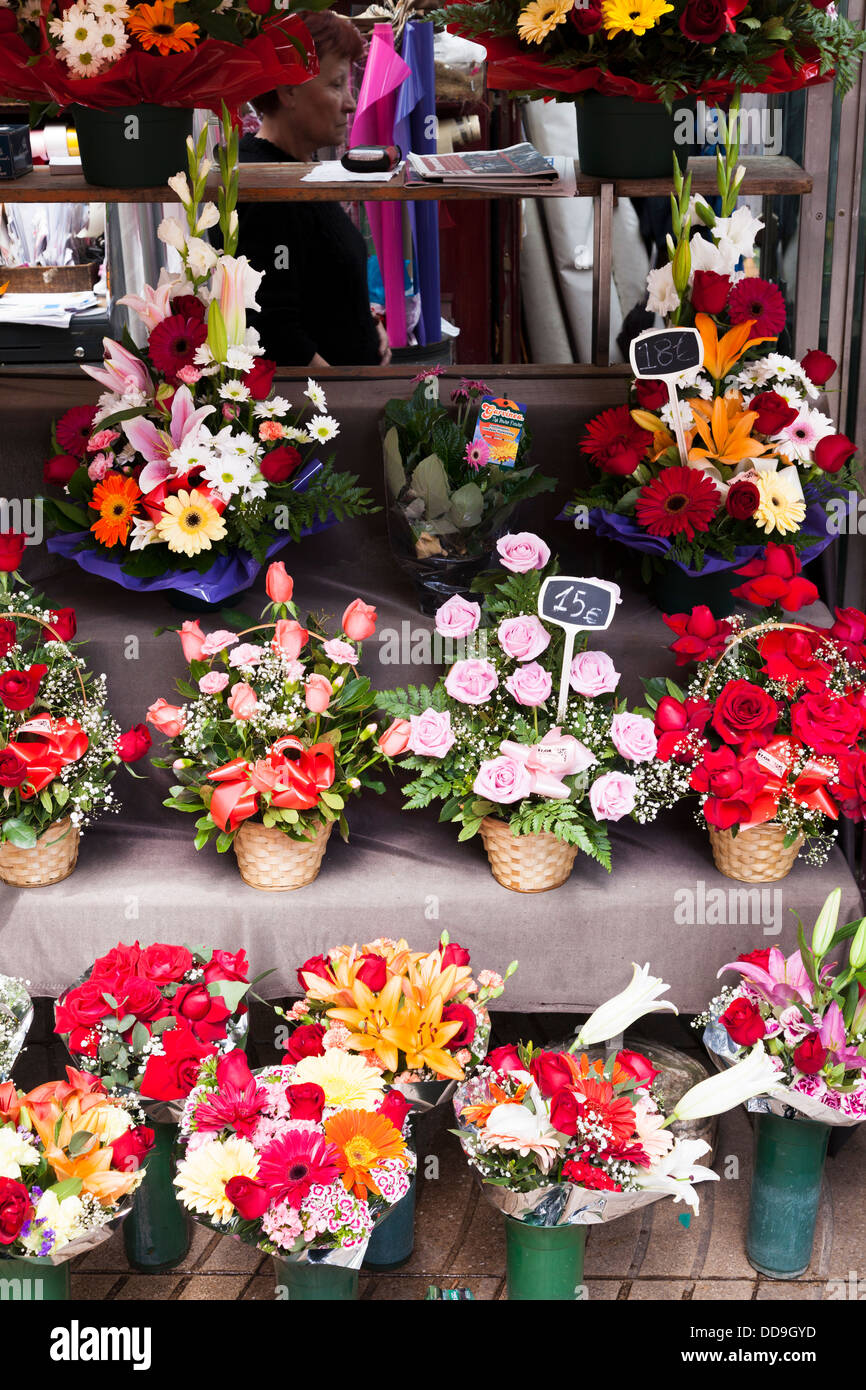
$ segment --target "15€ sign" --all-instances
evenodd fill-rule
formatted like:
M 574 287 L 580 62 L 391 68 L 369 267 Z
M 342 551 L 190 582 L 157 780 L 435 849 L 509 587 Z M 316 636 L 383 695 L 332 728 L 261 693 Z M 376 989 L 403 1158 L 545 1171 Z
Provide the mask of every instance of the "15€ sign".
M 556 575 L 543 580 L 538 599 L 538 613 L 541 618 L 562 628 L 566 633 L 558 699 L 557 720 L 561 724 L 565 715 L 569 690 L 570 670 L 577 633 L 590 630 L 604 630 L 611 625 L 617 605 L 622 601 L 618 584 L 604 580 Z

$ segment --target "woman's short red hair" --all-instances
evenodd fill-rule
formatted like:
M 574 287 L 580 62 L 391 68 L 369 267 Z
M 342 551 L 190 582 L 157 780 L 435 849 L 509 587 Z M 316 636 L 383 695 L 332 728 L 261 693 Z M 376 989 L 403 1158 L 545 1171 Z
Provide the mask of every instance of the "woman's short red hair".
M 328 53 L 334 53 L 339 58 L 354 64 L 360 61 L 366 51 L 366 43 L 360 31 L 348 18 L 327 8 L 321 11 L 300 11 L 296 13 L 304 23 L 312 37 L 317 55 L 320 59 Z M 269 114 L 278 109 L 280 99 L 274 90 L 254 98 L 253 104 L 260 115 Z

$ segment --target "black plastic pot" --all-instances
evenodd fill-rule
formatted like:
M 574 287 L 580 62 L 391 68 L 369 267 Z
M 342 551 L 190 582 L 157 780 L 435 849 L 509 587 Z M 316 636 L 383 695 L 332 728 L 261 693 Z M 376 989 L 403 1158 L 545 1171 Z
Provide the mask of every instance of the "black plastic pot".
M 610 96 L 587 91 L 575 100 L 580 168 L 584 175 L 609 179 L 634 178 L 669 178 L 672 171 L 672 157 L 675 153 L 683 170 L 693 148 L 691 142 L 677 142 L 677 114 L 682 108 L 694 112 L 694 100 L 676 103 L 670 112 L 660 103 L 636 101 L 632 98 Z M 694 121 L 686 128 L 694 135 Z
M 160 186 L 167 183 L 168 178 L 187 169 L 186 139 L 193 134 L 193 109 L 143 104 L 102 110 L 76 105 L 70 108 L 74 118 L 84 179 L 95 186 L 124 188 Z

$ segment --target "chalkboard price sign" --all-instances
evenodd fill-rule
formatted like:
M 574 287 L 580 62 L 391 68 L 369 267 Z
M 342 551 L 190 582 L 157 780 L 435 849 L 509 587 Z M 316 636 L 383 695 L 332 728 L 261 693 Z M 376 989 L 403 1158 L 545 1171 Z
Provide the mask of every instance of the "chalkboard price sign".
M 559 575 L 545 578 L 539 593 L 538 613 L 546 621 L 562 627 L 566 633 L 559 691 L 557 717 L 559 724 L 564 720 L 570 684 L 570 672 L 576 636 L 579 631 L 603 630 L 609 627 L 620 599 L 619 585 L 609 581 Z
M 689 369 L 701 366 L 703 361 L 703 345 L 698 331 L 693 328 L 673 328 L 658 330 L 650 330 L 633 339 L 630 348 L 630 361 L 636 376 L 645 378 L 656 379 L 672 376 Z

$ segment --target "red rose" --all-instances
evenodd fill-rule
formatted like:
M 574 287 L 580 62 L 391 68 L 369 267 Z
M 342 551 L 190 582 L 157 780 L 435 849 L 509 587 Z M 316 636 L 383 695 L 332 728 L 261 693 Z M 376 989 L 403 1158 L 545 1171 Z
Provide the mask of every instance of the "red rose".
M 635 393 L 640 407 L 651 412 L 659 410 L 668 400 L 668 391 L 664 381 L 638 378 L 635 382 Z
M 563 1088 L 570 1087 L 574 1084 L 575 1077 L 573 1065 L 564 1054 L 553 1052 L 539 1052 L 533 1056 L 530 1066 L 531 1073 L 543 1097 L 547 1098 Z
M 0 1177 L 0 1244 L 11 1245 L 17 1238 L 25 1224 L 33 1214 L 34 1210 L 28 1190 L 24 1184 L 10 1178 Z
M 296 972 L 300 988 L 306 993 L 308 988 L 303 978 L 305 973 L 317 976 L 329 982 L 333 982 L 333 977 L 327 957 L 320 955 L 308 959 Z
M 166 1101 L 186 1098 L 196 1083 L 201 1063 L 205 1057 L 212 1056 L 215 1049 L 200 1042 L 186 1024 L 166 1031 L 160 1036 L 164 1050 L 164 1055 L 151 1055 L 148 1059 L 142 1079 L 141 1088 L 141 1097 Z
M 44 664 L 33 664 L 24 670 L 10 670 L 0 675 L 0 700 L 6 708 L 15 711 L 21 711 L 29 708 L 36 699 L 42 679 L 49 668 Z M 0 562 L 0 569 L 4 568 Z
M 845 697 L 834 695 L 827 690 L 809 691 L 791 706 L 791 725 L 794 736 L 810 746 L 818 755 L 834 757 L 848 752 L 856 742 L 863 729 L 863 713 Z
M 160 943 L 156 943 L 143 948 L 137 963 L 137 969 L 141 976 L 159 985 L 177 982 L 193 967 L 193 955 L 183 946 Z
M 579 1107 L 575 1092 L 565 1087 L 555 1092 L 550 1101 L 550 1117 L 553 1127 L 562 1134 L 571 1135 L 576 1134 L 579 1111 Z
M 730 278 L 717 272 L 697 270 L 694 275 L 691 294 L 692 306 L 696 312 L 702 312 L 712 315 L 718 315 L 722 313 L 726 305 L 731 286 Z
M 111 1144 L 112 1154 L 112 1166 L 122 1172 L 135 1172 L 141 1167 L 144 1159 L 153 1147 L 155 1142 L 155 1132 L 152 1128 L 142 1125 L 128 1130 Z
M 836 473 L 845 465 L 856 452 L 857 447 L 845 434 L 835 434 L 826 436 L 819 441 L 815 447 L 813 456 L 815 464 L 824 471 L 830 473 Z
M 757 413 L 758 418 L 754 423 L 754 430 L 768 436 L 777 435 L 797 418 L 797 411 L 773 390 L 755 395 L 749 403 L 748 410 Z
M 270 393 L 276 367 L 276 363 L 265 358 L 257 358 L 252 368 L 243 376 L 242 381 L 249 391 L 252 399 L 257 401 L 266 400 Z M 262 0 L 266 8 L 256 9 L 252 3 L 248 7 L 256 13 L 268 13 L 270 9 L 270 0 Z
M 866 614 L 859 610 L 850 608 L 835 608 L 836 620 L 830 629 L 830 633 L 841 647 L 846 658 L 851 663 L 866 664 Z
M 371 953 L 362 956 L 355 978 L 360 981 L 374 994 L 378 994 L 385 986 L 388 976 L 386 959 L 382 956 Z
M 664 622 L 677 636 L 677 640 L 671 644 L 671 650 L 676 653 L 676 664 L 680 666 L 695 662 L 714 660 L 720 655 L 731 632 L 731 624 L 726 620 L 717 620 L 706 605 L 698 605 L 689 613 L 663 615 Z
M 7 33 L 15 33 L 17 26 L 17 17 L 15 13 L 8 9 L 0 9 L 0 34 Z
M 848 819 L 858 822 L 866 819 L 866 753 L 858 749 L 837 755 L 839 770 L 837 781 L 830 786 L 830 791 L 837 801 L 841 811 Z
M 0 532 L 0 571 L 10 572 L 18 569 L 26 544 L 26 535 L 12 531 Z
M 684 703 L 670 696 L 664 696 L 655 711 L 654 727 L 658 740 L 657 755 L 660 760 L 667 761 L 672 757 L 679 763 L 693 762 L 697 751 L 686 748 L 676 751 L 690 733 L 702 734 L 713 710 L 709 702 L 702 699 L 687 698 Z
M 800 365 L 813 384 L 820 387 L 824 385 L 837 370 L 837 363 L 830 355 L 820 350 L 814 349 L 807 352 L 801 360 Z M 817 4 L 812 0 L 813 5 L 817 8 L 826 8 L 831 0 L 824 0 L 824 3 Z
M 796 612 L 802 607 L 816 601 L 818 596 L 817 588 L 812 582 L 802 577 L 802 564 L 792 545 L 780 545 L 769 542 L 763 555 L 759 555 L 745 565 L 736 569 L 735 573 L 746 578 L 750 581 L 731 591 L 734 595 L 758 606 L 768 607 L 777 602 L 788 612 Z
M 793 1052 L 793 1058 L 794 1066 L 802 1073 L 806 1075 L 812 1075 L 821 1071 L 827 1059 L 828 1052 L 821 1042 L 818 1034 L 813 1034 L 806 1037 Z
M 49 614 L 49 620 L 52 631 L 44 630 L 44 642 L 49 643 L 58 640 L 65 642 L 69 642 L 76 636 L 77 628 L 75 610 L 71 608 L 65 608 L 60 610 L 51 610 Z
M 765 746 L 774 732 L 781 711 L 774 698 L 764 689 L 748 681 L 740 679 L 727 682 L 716 699 L 711 724 L 727 744 L 740 745 L 743 753 Z
M 503 1073 L 525 1070 L 524 1064 L 515 1045 L 505 1045 L 490 1051 L 487 1056 L 486 1063 L 498 1072 Z
M 277 485 L 283 484 L 294 474 L 301 462 L 301 455 L 298 449 L 292 445 L 281 444 L 266 454 L 259 464 L 261 474 L 268 482 Z
M 389 1089 L 378 1108 L 378 1113 L 391 1122 L 397 1130 L 401 1132 L 407 1115 L 412 1111 L 412 1102 L 406 1099 L 398 1089 Z
M 102 982 L 90 980 L 61 996 L 55 1007 L 55 1030 L 61 1034 L 71 1033 L 74 1028 L 79 1027 L 89 1029 L 114 1011 L 103 997 L 104 989 Z
M 784 680 L 792 687 L 802 684 L 808 689 L 819 690 L 825 685 L 830 668 L 826 663 L 817 660 L 815 653 L 824 640 L 824 633 L 811 633 L 787 630 L 774 630 L 758 639 L 757 646 L 763 661 L 762 672 L 774 680 Z
M 115 749 L 122 762 L 129 763 L 137 761 L 143 757 L 151 747 L 152 739 L 145 725 L 140 723 L 119 736 L 115 742 Z
M 620 1050 L 616 1056 L 616 1062 L 633 1078 L 641 1085 L 649 1086 L 660 1073 L 644 1055 L 630 1050 Z
M 440 945 L 442 970 L 444 970 L 453 965 L 459 968 L 470 966 L 471 962 L 470 952 L 455 942 L 449 942 L 444 948 Z
M 323 1055 L 325 1050 L 322 1043 L 325 1032 L 324 1026 L 317 1024 L 300 1025 L 293 1030 L 286 1046 L 284 1064 L 297 1063 L 307 1056 L 316 1056 Z
M 253 1221 L 260 1219 L 267 1210 L 270 1203 L 270 1196 L 265 1186 L 257 1180 L 244 1176 L 234 1176 L 225 1184 L 225 1195 L 234 1206 L 242 1220 Z
M 43 470 L 43 480 L 46 486 L 66 487 L 73 475 L 81 465 L 78 459 L 68 454 L 60 454 L 54 456 L 45 462 Z
M 75 1055 L 94 1058 L 98 1055 L 99 1036 L 93 1028 L 75 1027 L 69 1034 L 68 1043 L 69 1051 Z
M 170 301 L 172 313 L 187 319 L 197 319 L 204 322 L 206 315 L 206 307 L 197 296 L 188 294 L 174 296 Z
M 766 971 L 768 967 L 771 948 L 767 948 L 757 949 L 751 952 L 738 955 L 737 960 L 747 963 L 751 963 Z
M 251 1083 L 255 1082 L 245 1054 L 242 1049 L 236 1048 L 221 1056 L 217 1064 L 216 1077 L 218 1087 L 222 1089 L 230 1085 L 242 1091 Z
M 730 747 L 722 747 L 717 752 L 706 751 L 700 764 L 693 769 L 690 781 L 691 788 L 708 796 L 702 808 L 707 823 L 719 829 L 727 829 L 745 819 L 753 801 L 767 781 L 768 774 L 753 757 L 739 759 Z
M 679 19 L 679 27 L 686 38 L 694 42 L 710 45 L 716 43 L 725 32 L 727 25 L 727 12 L 724 0 L 690 0 Z
M 152 981 L 138 977 L 131 977 L 124 988 L 117 993 L 118 1004 L 116 1014 L 118 1020 L 126 1014 L 133 1014 L 137 1020 L 144 1022 L 166 1016 L 170 1010 L 157 985 Z
M 9 619 L 0 619 L 0 658 L 5 657 L 17 640 L 17 630 L 15 622 Z
M 177 1017 L 187 1021 L 196 1037 L 202 1041 L 211 1043 L 222 1040 L 226 1034 L 226 1022 L 231 1016 L 231 1012 L 223 999 L 218 995 L 210 995 L 204 981 L 180 987 L 171 1002 L 172 1011 Z
M 722 1023 L 735 1043 L 740 1046 L 751 1046 L 766 1035 L 766 1026 L 756 1005 L 745 999 L 735 999 L 720 1017 Z
M 454 1003 L 442 1008 L 442 1019 L 444 1023 L 460 1022 L 461 1028 L 450 1040 L 446 1045 L 448 1050 L 454 1050 L 471 1047 L 477 1027 L 477 1020 L 473 1011 L 467 1004 Z
M 92 980 L 106 976 L 110 976 L 116 979 L 123 979 L 138 973 L 138 966 L 142 953 L 140 943 L 136 942 L 130 946 L 120 943 L 106 954 L 95 961 L 91 975 Z M 111 988 L 106 984 L 104 988 Z
M 725 507 L 727 512 L 734 520 L 743 521 L 751 520 L 757 510 L 760 502 L 760 493 L 756 484 L 748 479 L 736 480 L 731 484 L 725 499 Z
M 581 35 L 587 36 L 595 32 L 601 27 L 603 20 L 601 5 L 601 0 L 586 0 L 585 4 L 575 3 L 569 13 L 569 19 Z
M 0 787 L 6 787 L 10 788 L 19 786 L 26 780 L 28 773 L 28 764 L 13 750 L 8 748 L 0 752 Z
M 203 978 L 207 985 L 217 980 L 248 982 L 249 974 L 249 963 L 244 949 L 235 953 L 215 949 L 209 962 L 205 965 Z
M 316 1124 L 321 1120 L 325 1104 L 325 1093 L 322 1087 L 314 1083 L 307 1083 L 286 1086 L 285 1094 L 290 1106 L 290 1118 L 294 1121 L 312 1121 Z

